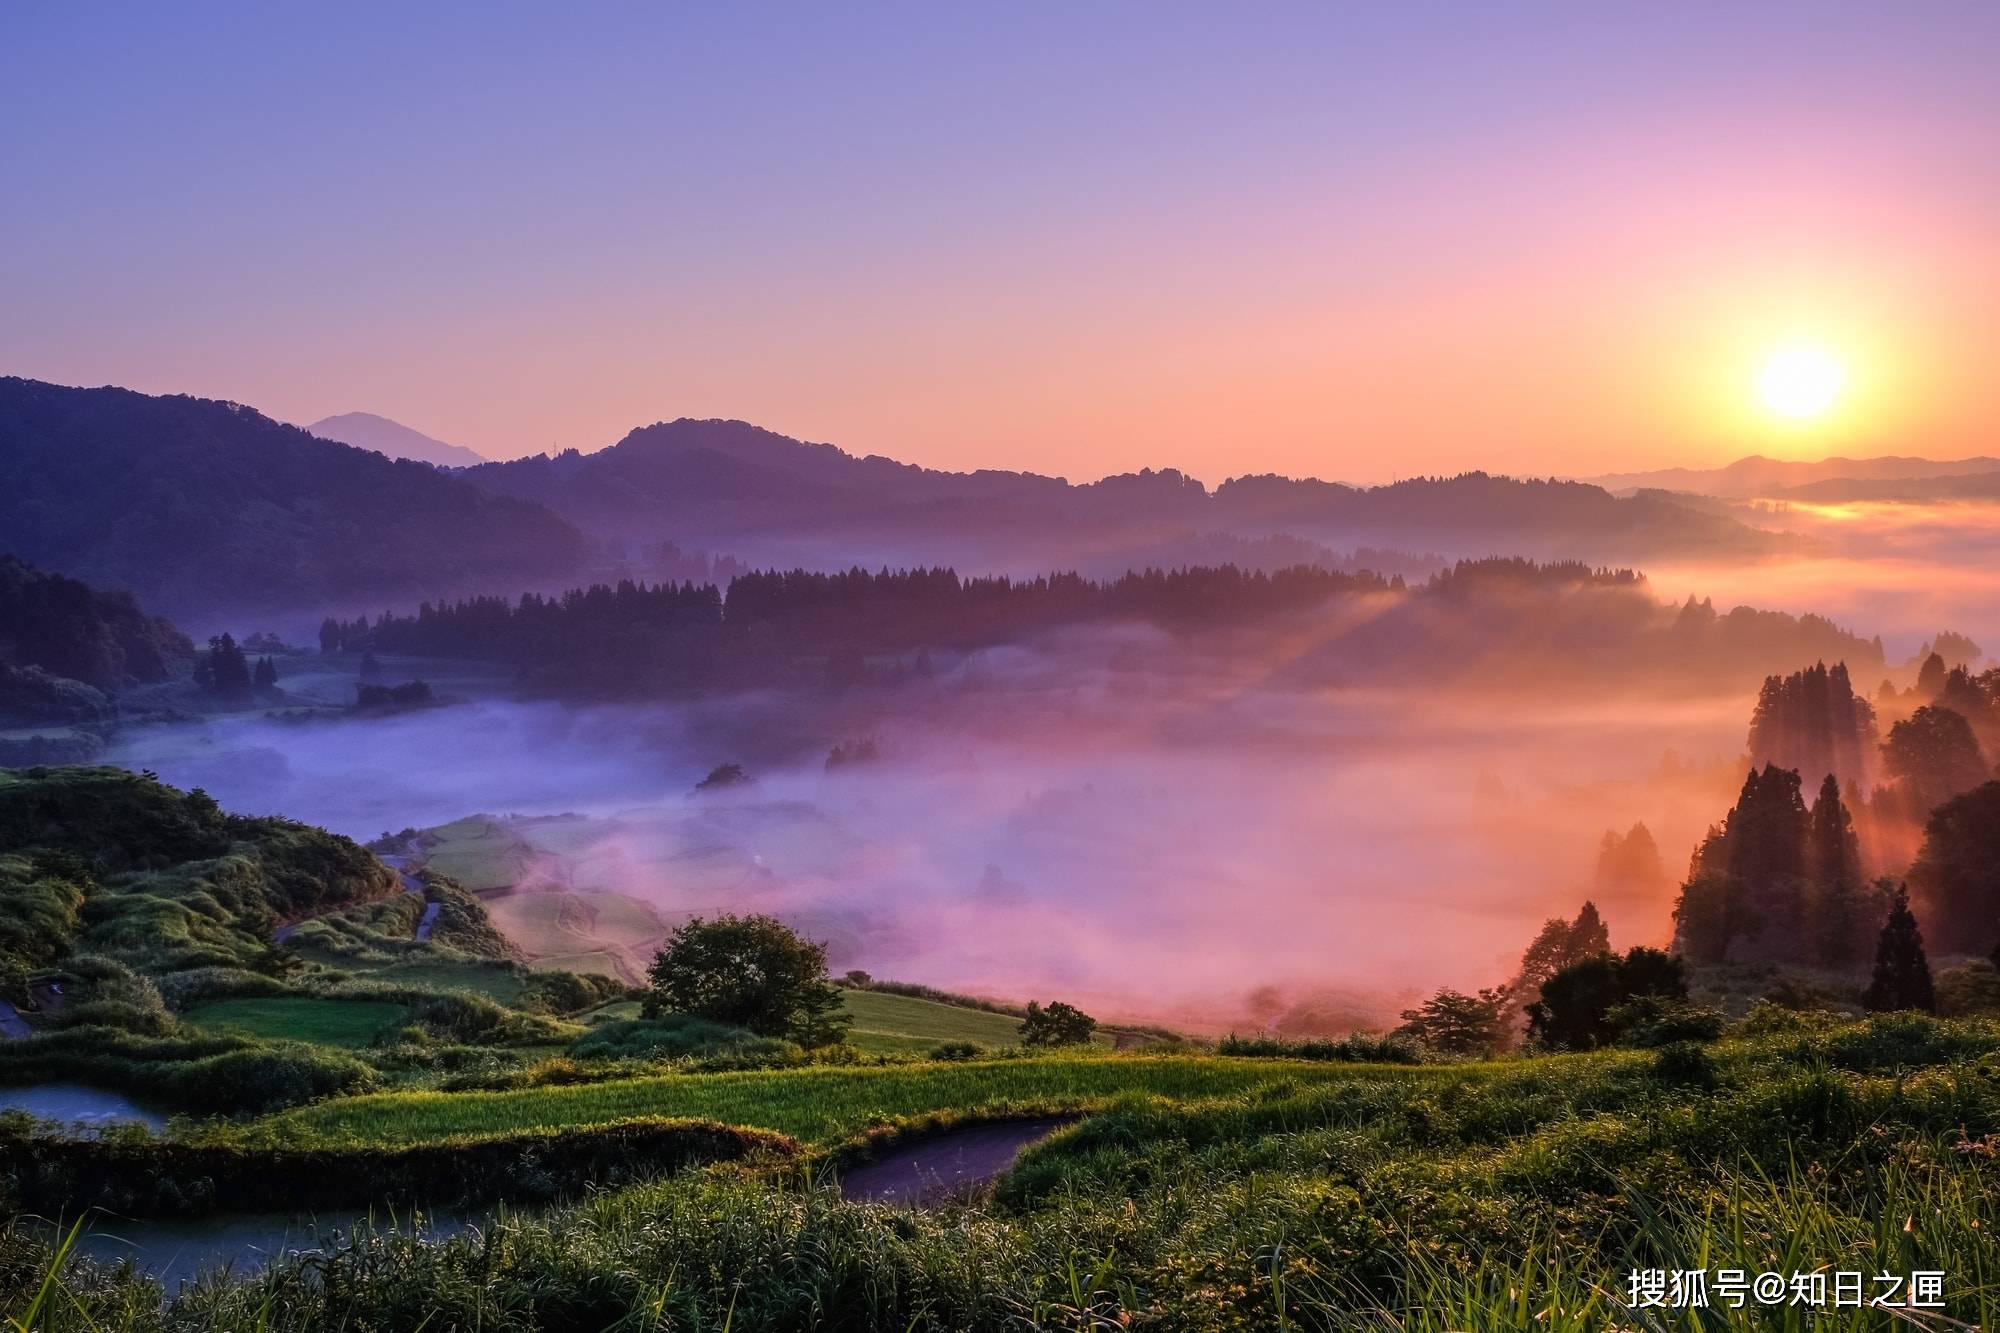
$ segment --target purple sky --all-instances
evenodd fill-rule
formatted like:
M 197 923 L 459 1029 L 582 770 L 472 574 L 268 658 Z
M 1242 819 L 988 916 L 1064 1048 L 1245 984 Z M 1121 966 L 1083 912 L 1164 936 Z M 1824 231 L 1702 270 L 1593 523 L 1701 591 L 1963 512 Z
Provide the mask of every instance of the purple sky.
M 1582 473 L 1765 453 L 1891 450 L 1947 455 L 1997 447 L 2000 275 L 2000 5 L 765 6 L 333 5 L 15 4 L 0 16 L 0 373 L 236 398 L 290 421 L 366 409 L 494 455 L 609 443 L 635 424 L 682 415 L 743 417 L 793 434 L 940 466 L 1025 466 L 1081 478 L 1149 463 L 1210 478 L 1263 469 L 1368 479 L 1465 467 Z M 1802 335 L 1835 351 L 1851 390 L 1826 418 L 1801 427 L 1759 412 L 1749 385 L 1770 350 Z

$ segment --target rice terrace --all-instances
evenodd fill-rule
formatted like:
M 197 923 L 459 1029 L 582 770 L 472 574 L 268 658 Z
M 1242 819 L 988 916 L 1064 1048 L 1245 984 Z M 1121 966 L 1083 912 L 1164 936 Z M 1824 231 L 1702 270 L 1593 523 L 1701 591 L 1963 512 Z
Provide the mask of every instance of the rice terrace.
M 0 4 L 0 397 L 0 1333 L 1964 1333 L 2000 1328 L 2000 35 L 1994 3 L 1436 4 L 473 5 Z

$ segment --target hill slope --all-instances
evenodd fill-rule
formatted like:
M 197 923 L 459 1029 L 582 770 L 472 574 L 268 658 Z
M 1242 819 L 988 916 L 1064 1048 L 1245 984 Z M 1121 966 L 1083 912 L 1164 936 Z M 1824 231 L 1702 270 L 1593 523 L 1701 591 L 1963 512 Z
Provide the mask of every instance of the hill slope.
M 0 488 L 0 532 L 15 555 L 93 582 L 130 588 L 150 605 L 177 616 L 397 600 L 453 588 L 506 587 L 562 574 L 580 562 L 584 543 L 574 528 L 536 504 L 492 496 L 455 476 L 321 439 L 235 404 L 182 396 L 154 397 L 116 388 L 82 389 L 8 377 L 0 380 L 0 468 L 11 484 Z
M 454 467 L 474 466 L 487 461 L 484 456 L 466 447 L 441 441 L 388 418 L 365 412 L 350 412 L 322 418 L 304 428 L 313 435 L 396 458 Z
M 167 676 L 173 664 L 192 658 L 192 642 L 166 619 L 147 615 L 129 593 L 98 591 L 81 582 L 43 572 L 13 556 L 0 551 L 0 666 L 36 667 L 54 676 L 79 680 L 99 688 L 159 681 Z

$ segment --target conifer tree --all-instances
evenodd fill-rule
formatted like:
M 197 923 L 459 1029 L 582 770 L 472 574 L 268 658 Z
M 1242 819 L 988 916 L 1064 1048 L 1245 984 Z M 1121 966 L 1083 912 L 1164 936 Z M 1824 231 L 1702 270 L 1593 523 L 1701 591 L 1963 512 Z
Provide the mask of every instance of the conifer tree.
M 1864 914 L 1858 842 L 1835 775 L 1828 773 L 1808 817 L 1805 854 L 1811 908 L 1808 938 L 1801 941 L 1803 956 L 1825 967 L 1846 968 L 1864 959 L 1869 924 Z
M 1873 975 L 1864 999 L 1864 1007 L 1871 1012 L 1935 1009 L 1935 993 L 1920 929 L 1909 907 L 1907 889 L 1898 887 L 1879 939 Z

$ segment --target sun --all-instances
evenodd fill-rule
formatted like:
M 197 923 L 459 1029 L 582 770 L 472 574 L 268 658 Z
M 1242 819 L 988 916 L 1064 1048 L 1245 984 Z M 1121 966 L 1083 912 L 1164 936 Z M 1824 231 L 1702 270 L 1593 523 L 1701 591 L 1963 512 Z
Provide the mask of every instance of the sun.
M 1808 345 L 1793 345 L 1776 352 L 1764 365 L 1758 380 L 1759 391 L 1764 404 L 1778 415 L 1795 420 L 1811 419 L 1823 415 L 1838 398 L 1845 384 L 1845 371 L 1839 361 L 1823 349 Z

